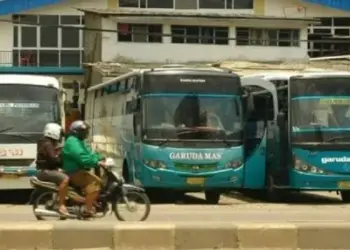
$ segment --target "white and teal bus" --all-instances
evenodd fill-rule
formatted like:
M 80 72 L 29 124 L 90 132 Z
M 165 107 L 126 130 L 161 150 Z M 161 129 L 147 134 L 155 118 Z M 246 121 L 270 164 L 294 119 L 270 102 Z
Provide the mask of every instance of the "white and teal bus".
M 64 125 L 64 108 L 59 81 L 54 77 L 30 75 L 0 75 L 0 173 L 0 190 L 23 189 L 30 189 L 29 177 L 35 173 L 36 143 L 38 139 L 42 136 L 42 132 L 45 125 L 50 122 L 55 122 Z

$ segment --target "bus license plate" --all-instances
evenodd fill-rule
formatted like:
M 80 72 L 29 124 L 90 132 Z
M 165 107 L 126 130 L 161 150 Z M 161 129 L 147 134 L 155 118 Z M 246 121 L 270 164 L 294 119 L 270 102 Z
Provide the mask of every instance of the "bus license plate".
M 350 181 L 342 181 L 338 182 L 338 187 L 342 189 L 350 189 Z
M 0 178 L 9 179 L 16 179 L 20 177 L 19 175 L 13 174 L 2 174 L 1 173 Z
M 192 185 L 200 185 L 204 184 L 205 178 L 200 178 L 196 177 L 198 178 L 192 177 L 194 178 L 187 178 L 186 183 Z

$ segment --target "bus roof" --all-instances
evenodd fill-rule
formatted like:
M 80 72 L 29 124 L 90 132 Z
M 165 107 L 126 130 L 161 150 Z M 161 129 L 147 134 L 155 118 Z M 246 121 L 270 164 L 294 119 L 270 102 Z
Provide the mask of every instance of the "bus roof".
M 58 80 L 54 77 L 46 76 L 30 75 L 26 75 L 6 74 L 0 74 L 0 84 L 14 84 L 33 85 L 40 86 L 53 87 L 57 89 L 59 89 L 59 84 Z
M 305 78 L 309 79 L 316 78 L 324 78 L 331 77 L 329 78 L 336 77 L 350 77 L 350 72 L 335 71 L 331 72 L 327 71 L 328 72 L 310 72 L 297 74 L 292 77 L 295 78 Z
M 265 80 L 288 80 L 293 76 L 298 75 L 298 73 L 292 72 L 264 72 L 260 73 L 248 75 L 243 76 L 242 78 L 261 78 Z
M 92 91 L 111 85 L 129 78 L 133 76 L 151 72 L 165 74 L 163 73 L 170 72 L 168 73 L 175 72 L 189 72 L 193 73 L 197 72 L 201 74 L 206 74 L 225 75 L 230 76 L 228 75 L 240 77 L 239 76 L 228 69 L 216 68 L 212 67 L 202 68 L 175 66 L 173 67 L 166 66 L 168 67 L 155 68 L 137 69 L 136 69 L 128 73 L 123 74 L 119 76 L 102 83 L 93 86 L 88 89 L 88 91 Z

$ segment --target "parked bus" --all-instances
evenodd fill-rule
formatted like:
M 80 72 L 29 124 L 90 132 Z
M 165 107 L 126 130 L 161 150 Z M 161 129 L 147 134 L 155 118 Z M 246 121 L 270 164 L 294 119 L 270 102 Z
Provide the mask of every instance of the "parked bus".
M 274 150 L 274 161 L 268 162 L 269 168 L 273 170 L 267 172 L 266 188 L 273 190 L 324 191 L 340 191 L 343 202 L 350 202 L 350 142 L 348 133 L 350 129 L 350 86 L 348 82 L 350 78 L 350 72 L 309 72 L 290 75 L 286 86 L 278 86 L 277 89 L 284 92 L 287 88 L 287 101 L 283 108 L 278 107 L 279 112 L 276 121 L 278 125 L 279 136 L 276 137 L 280 150 Z
M 127 181 L 144 187 L 151 190 L 174 190 L 182 192 L 199 191 L 204 191 L 207 200 L 212 203 L 218 203 L 222 190 L 242 187 L 244 172 L 243 165 L 244 150 L 243 143 L 243 117 L 241 95 L 242 91 L 240 77 L 230 72 L 211 68 L 205 69 L 167 66 L 162 68 L 136 70 L 95 86 L 88 89 L 86 108 L 86 116 L 92 125 L 92 145 L 97 150 L 116 159 L 121 166 L 120 170 Z
M 30 189 L 29 177 L 35 173 L 36 142 L 42 135 L 45 124 L 49 122 L 55 122 L 60 124 L 64 124 L 63 102 L 61 102 L 61 95 L 59 83 L 55 77 L 24 75 L 0 75 L 0 154 L 0 189 Z

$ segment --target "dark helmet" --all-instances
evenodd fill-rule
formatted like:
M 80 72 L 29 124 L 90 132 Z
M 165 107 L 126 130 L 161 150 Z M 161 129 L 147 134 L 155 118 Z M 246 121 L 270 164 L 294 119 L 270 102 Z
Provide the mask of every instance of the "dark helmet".
M 72 134 L 76 136 L 80 139 L 83 140 L 87 138 L 89 133 L 90 125 L 85 122 L 81 120 L 77 120 L 72 123 L 69 130 L 70 134 Z

